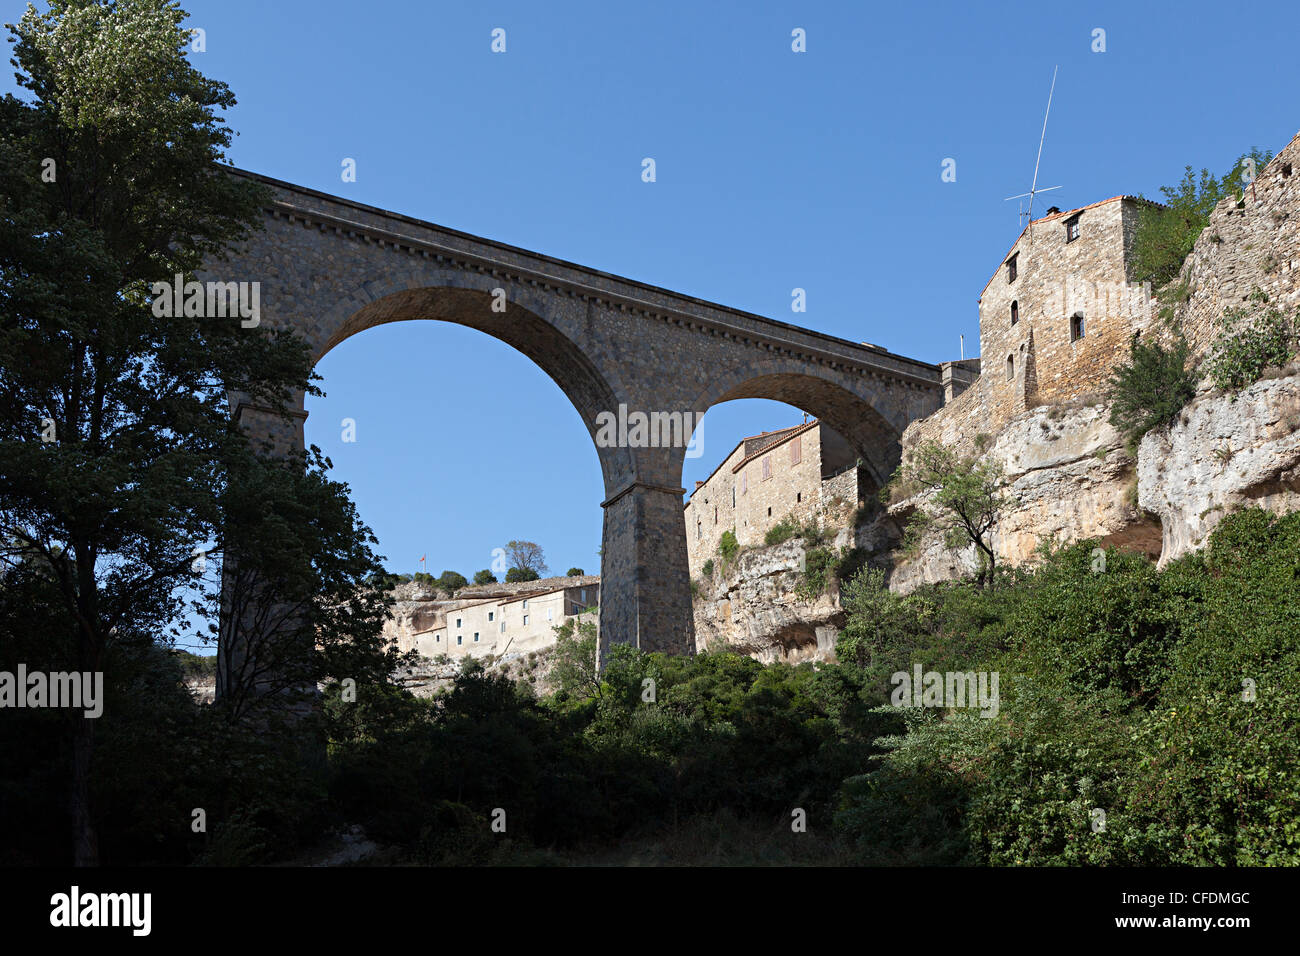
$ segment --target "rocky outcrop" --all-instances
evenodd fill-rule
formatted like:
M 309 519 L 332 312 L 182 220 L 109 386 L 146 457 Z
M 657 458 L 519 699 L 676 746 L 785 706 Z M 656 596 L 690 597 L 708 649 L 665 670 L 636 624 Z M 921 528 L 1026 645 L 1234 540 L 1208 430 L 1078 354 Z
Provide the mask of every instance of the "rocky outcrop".
M 802 539 L 796 538 L 782 544 L 743 550 L 732 565 L 715 571 L 714 579 L 701 582 L 694 604 L 694 618 L 698 650 L 728 650 L 767 661 L 823 660 L 833 653 L 834 641 L 843 620 L 836 583 L 812 601 L 798 593 L 809 548 Z M 851 538 L 845 530 L 831 546 L 838 549 L 847 545 Z
M 1135 466 L 1108 420 L 1107 407 L 1085 405 L 1076 407 L 1044 406 L 1018 416 L 988 445 L 987 457 L 1002 466 L 1011 505 L 1003 514 L 991 539 L 999 561 L 1014 566 L 1032 562 L 1041 543 L 1048 541 L 1061 545 L 1091 538 L 1158 558 L 1161 545 L 1160 524 L 1141 511 L 1134 496 Z M 890 579 L 891 589 L 907 592 L 922 584 L 972 575 L 978 567 L 973 546 L 956 552 L 946 546 L 941 535 L 930 534 L 913 557 L 899 555 Z M 888 512 L 901 523 L 926 502 L 922 495 L 892 504 Z
M 1159 516 L 1163 529 L 1161 565 L 1200 547 L 1225 514 L 1255 505 L 1280 514 L 1300 509 L 1300 369 L 1292 365 L 1285 374 L 1259 381 L 1233 397 L 1203 389 L 1169 430 L 1157 430 L 1144 437 L 1139 453 L 1138 488 L 1140 506 Z

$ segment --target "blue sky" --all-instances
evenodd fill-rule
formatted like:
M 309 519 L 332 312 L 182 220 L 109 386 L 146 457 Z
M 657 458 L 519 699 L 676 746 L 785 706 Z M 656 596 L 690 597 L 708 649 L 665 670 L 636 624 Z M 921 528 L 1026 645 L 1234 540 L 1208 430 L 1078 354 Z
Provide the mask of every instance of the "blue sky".
M 976 297 L 1019 231 L 1017 202 L 1002 199 L 1029 189 L 1052 69 L 1060 67 L 1038 182 L 1063 186 L 1039 205 L 1078 206 L 1121 193 L 1155 193 L 1190 164 L 1220 173 L 1252 146 L 1280 150 L 1300 126 L 1295 38 L 1300 35 L 1300 6 L 1278 3 L 1259 16 L 1232 16 L 1221 3 L 980 4 L 962 3 L 493 3 L 188 0 L 192 26 L 205 29 L 207 52 L 191 54 L 201 70 L 230 84 L 240 101 L 227 120 L 238 133 L 230 156 L 243 168 L 932 362 L 956 358 L 962 333 L 970 356 L 978 347 Z M 591 439 L 558 387 L 521 355 L 483 334 L 438 322 L 412 322 L 369 330 L 343 343 L 320 362 L 327 398 L 310 402 L 306 436 L 329 454 L 395 571 L 454 569 L 471 576 L 510 537 L 540 542 L 554 571 L 599 569 L 602 485 Z M 706 476 L 742 435 L 801 421 L 798 409 L 748 400 L 720 406 L 704 417 L 702 457 L 688 461 L 683 486 Z M 792 288 L 807 289 L 807 313 L 790 313 Z M 657 183 L 641 182 L 642 158 L 656 159 Z M 491 53 L 491 30 L 505 28 L 507 52 Z M 791 52 L 791 30 L 806 30 L 807 53 Z M 345 156 L 357 160 L 357 182 L 340 181 Z M 357 442 L 341 442 L 343 418 L 357 420 Z M 940 180 L 945 158 L 956 160 L 956 182 Z M 1106 52 L 1091 52 L 1095 28 L 1105 29 Z M 5 21 L 21 16 L 21 5 L 4 0 Z

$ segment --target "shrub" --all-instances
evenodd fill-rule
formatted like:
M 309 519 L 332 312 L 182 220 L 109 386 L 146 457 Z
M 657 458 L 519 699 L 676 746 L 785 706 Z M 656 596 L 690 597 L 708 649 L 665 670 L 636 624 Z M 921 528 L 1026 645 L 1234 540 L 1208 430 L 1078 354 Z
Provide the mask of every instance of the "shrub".
M 1143 436 L 1151 429 L 1170 425 L 1195 394 L 1195 378 L 1188 368 L 1189 345 L 1180 333 L 1169 348 L 1158 342 L 1144 342 L 1136 336 L 1131 340 L 1129 360 L 1116 367 L 1109 382 L 1110 422 L 1123 435 L 1129 455 L 1134 455 Z
M 584 576 L 585 572 L 582 568 L 576 567 L 570 567 L 566 573 L 566 576 L 572 577 L 577 576 Z
M 495 574 L 490 569 L 485 569 L 475 572 L 473 581 L 475 585 L 483 585 L 497 582 L 498 580 Z
M 1257 321 L 1250 321 L 1245 309 L 1226 309 L 1221 325 L 1221 333 L 1214 344 L 1206 369 L 1217 388 L 1232 395 L 1259 379 L 1266 368 L 1285 365 L 1295 353 L 1297 344 L 1296 324 L 1277 309 L 1270 309 Z
M 438 579 L 437 583 L 442 589 L 450 594 L 454 594 L 459 589 L 468 586 L 468 580 L 460 573 L 453 571 L 444 570 Z
M 706 560 L 702 566 L 702 572 L 706 578 L 712 578 L 714 571 L 714 560 L 711 558 Z
M 766 531 L 765 536 L 765 544 L 769 546 L 778 545 L 788 541 L 799 533 L 799 527 L 791 516 L 786 516 Z
M 719 546 L 719 553 L 725 562 L 729 563 L 737 556 L 739 549 L 737 538 L 732 530 L 725 530 L 720 537 Z
M 512 567 L 507 572 L 505 581 L 508 583 L 527 582 L 539 579 L 540 575 L 536 570 L 529 568 Z

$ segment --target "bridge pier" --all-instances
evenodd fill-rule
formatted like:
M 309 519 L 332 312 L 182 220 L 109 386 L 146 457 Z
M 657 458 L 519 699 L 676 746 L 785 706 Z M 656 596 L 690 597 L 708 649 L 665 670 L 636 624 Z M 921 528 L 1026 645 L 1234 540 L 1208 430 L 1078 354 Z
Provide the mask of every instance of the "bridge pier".
M 600 625 L 600 662 L 603 667 L 612 643 L 630 644 L 648 652 L 658 651 L 672 654 L 693 653 L 695 649 L 692 606 L 682 500 L 685 488 L 633 480 L 615 491 L 604 501 Z

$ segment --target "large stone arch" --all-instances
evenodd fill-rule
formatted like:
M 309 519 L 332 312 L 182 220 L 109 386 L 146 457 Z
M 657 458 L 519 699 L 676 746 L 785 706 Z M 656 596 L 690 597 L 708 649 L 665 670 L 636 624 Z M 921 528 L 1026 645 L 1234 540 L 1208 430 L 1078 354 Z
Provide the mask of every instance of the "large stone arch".
M 863 396 L 847 388 L 842 382 L 788 362 L 769 360 L 744 369 L 737 369 L 712 381 L 697 405 L 699 415 L 718 404 L 741 399 L 768 399 L 792 405 L 820 420 L 844 437 L 857 451 L 865 469 L 877 487 L 884 487 L 898 464 L 901 452 L 900 438 L 909 418 L 906 409 L 895 406 L 880 396 Z
M 432 319 L 473 327 L 512 346 L 542 368 L 563 390 L 594 437 L 605 487 L 602 556 L 601 645 L 624 641 L 651 651 L 692 652 L 694 641 L 681 484 L 685 447 L 602 447 L 597 417 L 620 409 L 701 415 L 715 403 L 758 396 L 787 402 L 818 416 L 857 447 L 877 482 L 885 481 L 897 460 L 899 435 L 909 421 L 935 411 L 943 402 L 939 367 L 863 345 L 265 177 L 235 171 L 270 186 L 263 229 L 196 276 L 201 281 L 254 281 L 261 284 L 261 325 L 301 333 L 316 359 L 356 332 L 387 322 Z M 300 395 L 285 416 L 236 394 L 230 397 L 238 421 L 249 432 L 287 449 L 302 449 L 304 411 Z

